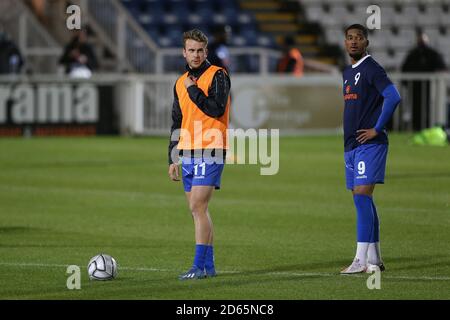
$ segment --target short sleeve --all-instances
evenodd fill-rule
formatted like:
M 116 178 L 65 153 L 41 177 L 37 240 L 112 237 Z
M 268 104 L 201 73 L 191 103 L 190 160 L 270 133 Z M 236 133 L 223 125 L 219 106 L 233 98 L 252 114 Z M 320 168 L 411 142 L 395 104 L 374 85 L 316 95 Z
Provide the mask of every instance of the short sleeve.
M 377 65 L 374 65 L 372 69 L 370 74 L 369 75 L 369 83 L 374 86 L 376 87 L 377 91 L 381 94 L 384 90 L 387 87 L 392 84 L 392 82 L 387 75 L 385 71 L 381 66 Z

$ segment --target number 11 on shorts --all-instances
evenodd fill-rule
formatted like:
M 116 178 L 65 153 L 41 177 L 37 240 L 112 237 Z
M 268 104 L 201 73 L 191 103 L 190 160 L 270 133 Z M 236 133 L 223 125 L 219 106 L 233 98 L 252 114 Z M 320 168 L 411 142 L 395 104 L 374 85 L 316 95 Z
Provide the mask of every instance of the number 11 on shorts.
M 200 164 L 196 164 L 194 167 L 194 175 L 196 176 L 200 175 L 198 173 L 198 167 L 202 168 L 201 169 L 201 176 L 204 176 L 205 175 L 206 167 L 206 163 L 204 162 Z

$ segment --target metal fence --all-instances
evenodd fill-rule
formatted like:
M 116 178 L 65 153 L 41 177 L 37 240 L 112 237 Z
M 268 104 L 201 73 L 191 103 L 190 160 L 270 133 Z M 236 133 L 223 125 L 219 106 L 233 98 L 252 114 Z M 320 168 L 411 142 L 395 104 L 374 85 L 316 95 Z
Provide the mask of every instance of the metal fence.
M 183 69 L 184 61 L 180 53 L 182 49 L 181 46 L 168 48 L 159 47 L 149 35 L 136 21 L 126 9 L 116 0 L 90 0 L 85 2 L 90 15 L 102 28 L 107 36 L 114 44 L 118 53 L 120 63 L 117 66 L 117 71 L 127 70 L 142 73 L 154 73 L 158 74 L 176 72 Z M 281 55 L 281 51 L 259 47 L 229 47 L 233 68 L 232 72 L 265 74 L 276 71 L 276 65 Z M 305 68 L 319 72 L 336 73 L 338 68 L 305 58 Z M 132 65 L 131 70 L 127 66 Z M 180 33 L 180 41 L 182 36 Z
M 343 104 L 342 89 L 342 77 L 334 75 L 315 74 L 299 78 L 290 76 L 274 75 L 270 76 L 238 75 L 232 76 L 232 90 L 231 125 L 235 128 L 250 129 L 280 129 L 280 134 L 306 134 L 341 133 Z M 118 116 L 118 129 L 121 134 L 142 135 L 168 135 L 172 121 L 171 117 L 174 84 L 178 75 L 148 75 L 98 74 L 89 79 L 70 79 L 63 76 L 35 75 L 4 76 L 0 77 L 0 119 L 6 119 L 13 109 L 16 114 L 24 108 L 31 113 L 39 111 L 33 111 L 33 102 L 53 101 L 57 104 L 52 108 L 59 108 L 56 101 L 66 101 L 60 97 L 46 97 L 43 101 L 39 96 L 41 92 L 40 86 L 44 86 L 46 94 L 63 94 L 68 86 L 84 84 L 99 88 L 106 84 L 111 88 L 105 100 L 109 105 L 105 108 L 115 108 Z M 449 126 L 450 73 L 428 74 L 395 74 L 389 75 L 399 89 L 402 100 L 393 118 L 392 129 L 396 131 L 410 131 L 437 125 Z M 76 97 L 69 96 L 65 97 L 77 103 Z M 26 88 L 17 93 L 17 89 L 25 84 Z M 419 87 L 420 99 L 415 98 Z
M 400 131 L 415 131 L 436 125 L 446 126 L 450 125 L 449 115 L 450 95 L 450 75 L 447 73 L 434 73 L 430 74 L 418 73 L 411 73 L 405 74 L 393 73 L 391 78 L 396 84 L 402 98 L 402 101 L 393 117 L 393 129 Z
M 325 133 L 341 132 L 341 127 L 343 105 L 342 92 L 342 81 L 340 76 L 315 74 L 299 78 L 275 75 L 266 76 L 236 75 L 232 77 L 232 106 L 231 119 L 233 124 L 244 128 L 279 128 L 282 134 Z M 394 115 L 389 129 L 396 131 L 415 131 L 436 125 L 450 126 L 450 73 L 422 74 L 408 74 L 394 73 L 389 76 L 399 90 L 402 100 Z M 142 89 L 146 94 L 142 109 L 143 114 L 140 134 L 166 134 L 171 124 L 171 109 L 173 98 L 173 86 L 176 78 L 172 76 L 163 77 L 140 77 L 135 79 L 142 84 Z
M 19 48 L 25 60 L 25 69 L 31 72 L 42 73 L 56 73 L 58 68 L 58 60 L 62 52 L 61 48 L 41 25 L 29 8 L 20 1 L 14 0 L 2 0 L 0 3 L 0 24 L 12 39 L 16 40 Z

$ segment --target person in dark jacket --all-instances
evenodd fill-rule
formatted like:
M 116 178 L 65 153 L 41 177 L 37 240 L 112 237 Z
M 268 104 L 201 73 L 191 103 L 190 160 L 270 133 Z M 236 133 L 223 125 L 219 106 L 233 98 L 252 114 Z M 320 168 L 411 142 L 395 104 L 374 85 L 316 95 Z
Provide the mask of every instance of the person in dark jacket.
M 429 73 L 442 71 L 446 69 L 446 65 L 442 56 L 439 52 L 429 46 L 429 38 L 425 33 L 421 32 L 417 34 L 417 46 L 412 49 L 407 55 L 401 69 L 402 72 L 421 73 Z M 433 125 L 429 123 L 430 105 L 430 82 L 426 80 L 421 81 L 412 81 L 412 85 L 407 86 L 412 89 L 413 131 L 419 131 Z
M 229 73 L 231 66 L 231 62 L 230 53 L 228 48 L 228 44 L 231 33 L 231 27 L 227 25 L 220 25 L 215 28 L 213 36 L 214 40 L 209 46 L 208 55 L 207 60 L 212 64 L 224 68 Z
M 65 66 L 65 72 L 70 75 L 77 76 L 79 75 L 88 77 L 92 71 L 96 70 L 98 66 L 98 61 L 96 57 L 95 53 L 93 49 L 89 43 L 87 43 L 87 35 L 84 30 L 80 30 L 72 39 L 66 46 L 63 54 L 60 59 L 59 63 Z
M 22 56 L 20 51 L 13 41 L 10 40 L 8 35 L 4 32 L 0 30 L 0 74 L 15 74 L 20 73 L 24 63 Z

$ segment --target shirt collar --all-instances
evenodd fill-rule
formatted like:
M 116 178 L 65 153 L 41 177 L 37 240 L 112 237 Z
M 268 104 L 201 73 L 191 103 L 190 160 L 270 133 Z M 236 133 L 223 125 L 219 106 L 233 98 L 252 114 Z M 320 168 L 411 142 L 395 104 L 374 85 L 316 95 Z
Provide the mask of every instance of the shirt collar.
M 359 66 L 363 61 L 369 57 L 371 56 L 368 54 L 367 55 L 360 59 L 359 61 L 352 65 L 352 68 L 355 68 Z
M 186 65 L 186 69 L 190 75 L 195 76 L 193 77 L 197 78 L 207 69 L 211 66 L 211 63 L 207 60 L 205 60 L 199 67 L 195 69 L 191 69 L 187 63 Z

